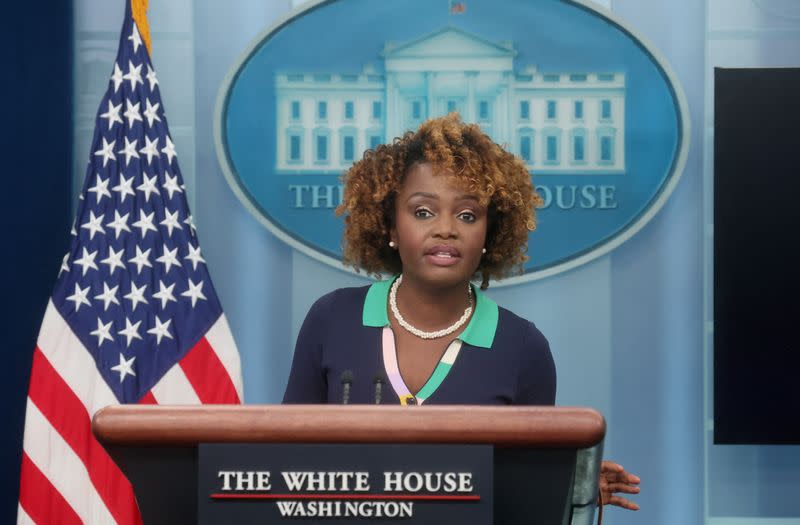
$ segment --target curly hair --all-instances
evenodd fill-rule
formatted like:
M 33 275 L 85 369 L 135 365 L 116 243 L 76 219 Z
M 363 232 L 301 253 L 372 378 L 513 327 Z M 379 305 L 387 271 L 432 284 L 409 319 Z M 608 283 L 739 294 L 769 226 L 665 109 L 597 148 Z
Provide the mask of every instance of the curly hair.
M 528 232 L 535 230 L 535 208 L 543 201 L 534 190 L 529 173 L 523 162 L 494 142 L 476 124 L 464 124 L 456 112 L 442 117 L 426 120 L 416 132 L 409 131 L 392 142 L 367 151 L 343 176 L 344 188 L 343 200 L 336 210 L 337 215 L 345 214 L 345 230 L 343 242 L 344 262 L 372 274 L 402 272 L 402 265 L 398 252 L 388 246 L 390 232 L 394 223 L 395 199 L 406 174 L 415 163 L 428 162 L 443 171 L 448 171 L 457 184 L 477 196 L 481 204 L 488 208 L 488 218 L 486 251 L 476 271 L 482 278 L 481 288 L 487 288 L 490 279 L 504 277 L 527 261 Z

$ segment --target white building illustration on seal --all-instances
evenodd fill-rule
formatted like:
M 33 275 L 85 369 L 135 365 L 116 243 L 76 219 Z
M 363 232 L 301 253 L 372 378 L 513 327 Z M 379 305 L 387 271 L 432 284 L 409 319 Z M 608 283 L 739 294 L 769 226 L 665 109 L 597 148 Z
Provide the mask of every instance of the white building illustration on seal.
M 281 174 L 342 173 L 367 150 L 417 127 L 426 119 L 457 110 L 466 122 L 478 123 L 496 142 L 503 144 L 525 161 L 531 172 L 538 174 L 625 174 L 624 128 L 625 114 L 625 74 L 618 72 L 541 72 L 531 65 L 515 72 L 514 60 L 517 53 L 510 42 L 494 43 L 453 27 L 446 28 L 404 44 L 385 43 L 382 54 L 384 74 L 367 65 L 360 73 L 279 72 L 276 76 L 276 171 Z

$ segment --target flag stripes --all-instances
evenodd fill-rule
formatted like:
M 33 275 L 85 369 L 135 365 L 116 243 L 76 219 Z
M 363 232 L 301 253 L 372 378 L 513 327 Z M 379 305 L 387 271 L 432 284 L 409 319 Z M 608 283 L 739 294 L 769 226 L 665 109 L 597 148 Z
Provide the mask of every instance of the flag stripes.
M 74 334 L 51 300 L 48 304 L 40 331 L 37 347 L 47 359 L 73 391 L 86 409 L 90 417 L 102 407 L 118 403 L 116 398 L 96 368 L 95 362 L 80 341 Z M 35 377 L 32 372 L 32 385 Z
M 152 393 L 153 392 L 148 392 L 139 400 L 139 404 L 158 404 L 155 398 Z
M 36 406 L 28 399 L 26 411 L 26 429 L 23 446 L 25 454 L 47 480 L 63 497 L 67 503 L 84 523 L 115 523 L 115 520 L 93 486 L 85 465 Z M 38 495 L 30 498 L 31 506 L 23 504 L 30 514 L 35 512 L 35 507 L 38 503 Z M 52 523 L 57 523 L 60 519 L 55 519 Z
M 18 525 L 35 525 L 35 521 L 26 513 L 22 506 L 18 504 L 18 515 L 17 513 L 18 521 L 17 521 Z M 71 520 L 71 516 L 65 516 L 63 523 L 70 525 L 77 522 Z
M 21 491 L 18 513 L 18 525 L 37 523 L 59 523 L 65 525 L 82 524 L 81 519 L 64 498 L 53 486 L 45 476 L 30 459 L 27 455 L 23 452 L 20 485 Z M 26 508 L 30 510 L 31 515 L 27 514 Z
M 200 399 L 180 366 L 175 366 L 169 370 L 155 386 L 150 391 L 157 404 L 170 404 L 177 405 L 200 404 Z
M 118 523 L 138 523 L 138 513 L 130 484 L 102 447 L 93 437 L 91 430 L 91 420 L 84 406 L 71 389 L 63 380 L 38 349 L 34 353 L 33 371 L 40 380 L 30 385 L 29 398 L 87 468 L 88 474 L 96 491 Z
M 237 348 L 225 314 L 223 313 L 207 332 L 205 338 L 217 355 L 226 372 L 227 378 L 238 378 L 242 377 L 240 360 Z M 231 384 L 234 388 L 239 403 L 244 399 L 241 381 L 236 382 L 232 380 Z
M 223 365 L 214 350 L 204 337 L 195 346 L 180 362 L 180 366 L 202 403 L 207 404 L 239 404 L 239 398 L 232 382 L 228 376 Z

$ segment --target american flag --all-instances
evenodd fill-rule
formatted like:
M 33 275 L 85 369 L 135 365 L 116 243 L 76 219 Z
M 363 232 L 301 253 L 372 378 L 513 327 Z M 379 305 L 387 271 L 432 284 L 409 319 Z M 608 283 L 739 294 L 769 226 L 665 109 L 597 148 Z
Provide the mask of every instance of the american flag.
M 132 12 L 129 0 L 112 75 L 98 111 L 90 156 L 68 253 L 64 256 L 54 290 L 44 316 L 34 355 L 27 404 L 17 523 L 142 523 L 130 484 L 91 433 L 91 417 L 103 406 L 122 403 L 190 404 L 205 403 L 239 403 L 242 399 L 241 373 L 238 352 L 209 276 L 189 209 L 174 146 L 168 130 L 157 77 Z
M 466 10 L 466 5 L 461 2 L 454 2 L 453 0 L 449 0 L 449 12 L 452 14 L 463 14 Z

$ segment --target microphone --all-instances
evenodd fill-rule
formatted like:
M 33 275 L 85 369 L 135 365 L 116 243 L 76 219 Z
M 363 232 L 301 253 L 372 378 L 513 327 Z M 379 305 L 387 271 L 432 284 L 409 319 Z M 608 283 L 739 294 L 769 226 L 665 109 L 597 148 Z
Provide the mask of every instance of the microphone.
M 343 388 L 342 399 L 342 404 L 349 404 L 350 390 L 353 380 L 353 374 L 351 370 L 345 370 L 341 375 L 341 383 Z
M 381 404 L 382 392 L 383 385 L 385 380 L 382 374 L 378 373 L 374 377 L 373 381 L 375 385 L 375 404 L 377 405 Z

